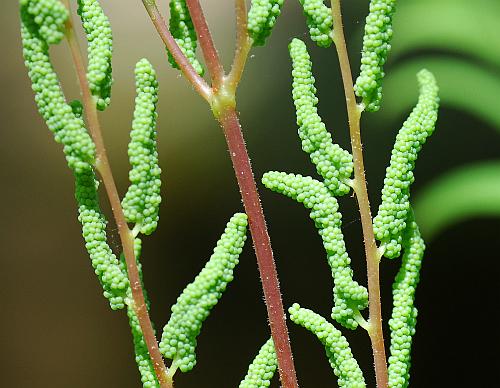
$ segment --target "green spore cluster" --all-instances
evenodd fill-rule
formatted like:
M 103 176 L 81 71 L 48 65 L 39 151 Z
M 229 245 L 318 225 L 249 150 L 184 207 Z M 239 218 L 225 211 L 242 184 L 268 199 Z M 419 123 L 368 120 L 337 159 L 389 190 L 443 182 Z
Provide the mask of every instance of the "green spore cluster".
M 365 388 L 366 384 L 361 370 L 351 351 L 348 341 L 334 326 L 321 316 L 308 309 L 302 308 L 296 303 L 289 309 L 290 319 L 295 323 L 305 328 L 317 336 L 321 343 L 324 345 L 329 362 L 335 374 L 338 378 L 338 385 L 342 388 Z
M 88 252 L 95 272 L 104 290 L 104 296 L 109 299 L 110 305 L 113 310 L 122 309 L 125 305 L 124 300 L 129 284 L 127 275 L 119 261 L 112 251 L 107 242 L 106 229 L 106 220 L 100 209 L 97 190 L 98 182 L 92 169 L 89 167 L 86 171 L 75 173 L 76 184 L 75 195 L 78 205 L 79 220 L 82 225 L 82 232 L 85 242 L 85 247 Z
M 161 170 L 158 164 L 156 121 L 157 117 L 156 106 L 158 99 L 158 84 L 155 71 L 152 66 L 145 58 L 137 63 L 135 70 L 137 96 L 135 102 L 134 120 L 132 124 L 131 139 L 128 149 L 129 158 L 132 167 L 129 176 L 131 184 L 122 202 L 123 209 L 127 221 L 137 224 L 141 233 L 149 235 L 156 229 L 159 218 L 159 207 L 161 200 L 161 183 L 160 176 Z
M 39 28 L 36 28 L 42 40 L 43 40 L 49 44 L 57 44 L 64 38 L 65 24 L 69 16 L 68 10 L 66 8 L 59 0 L 20 0 L 20 5 L 23 10 L 33 18 L 33 22 Z
M 197 41 L 197 35 L 192 22 L 188 7 L 185 0 L 169 0 L 170 12 L 169 29 L 180 48 L 195 70 L 199 75 L 203 75 L 204 69 L 196 57 Z M 169 51 L 168 55 L 170 64 L 175 68 L 180 68 Z
M 391 333 L 391 339 L 389 363 L 388 369 L 389 377 L 389 388 L 406 388 L 409 384 L 410 375 L 412 339 L 415 332 L 417 314 L 417 310 L 414 304 L 416 288 L 419 282 L 420 270 L 425 248 L 424 242 L 420 235 L 418 227 L 412 216 L 408 223 L 403 242 L 403 247 L 404 251 L 402 259 L 402 264 L 393 284 L 393 309 L 391 318 L 389 322 Z
M 81 18 L 84 30 L 86 34 L 88 42 L 88 60 L 87 77 L 92 95 L 96 98 L 96 105 L 99 110 L 103 110 L 110 104 L 111 90 L 113 81 L 112 74 L 112 61 L 113 45 L 112 32 L 109 20 L 97 0 L 78 0 L 78 13 Z
M 72 100 L 69 104 L 71 108 L 74 115 L 79 118 L 82 118 L 84 109 L 82 102 L 79 100 Z
M 29 5 L 36 2 L 31 2 L 26 5 L 21 5 L 21 27 L 24 59 L 32 85 L 38 110 L 58 143 L 63 144 L 65 155 L 69 166 L 75 173 L 86 172 L 95 159 L 95 147 L 86 129 L 81 116 L 74 113 L 72 108 L 66 101 L 57 76 L 50 61 L 49 52 L 49 43 L 41 33 L 41 26 L 34 21 L 40 16 L 28 11 Z M 56 27 L 52 26 L 52 31 L 59 31 Z M 63 29 L 62 24 L 58 28 Z M 62 17 L 59 22 L 63 23 Z
M 310 159 L 316 166 L 317 171 L 323 178 L 325 184 L 334 195 L 338 196 L 347 194 L 350 190 L 350 178 L 353 172 L 353 163 L 351 154 L 347 151 L 342 149 L 338 144 L 333 144 L 331 135 L 327 130 L 317 111 L 318 100 L 316 96 L 315 80 L 312 74 L 312 64 L 305 43 L 298 39 L 293 39 L 289 46 L 289 50 L 293 67 L 292 73 L 293 77 L 292 94 L 296 110 L 298 128 L 298 133 L 302 143 L 302 149 L 310 155 Z
M 391 258 L 399 257 L 401 250 L 402 234 L 406 227 L 406 223 L 410 209 L 410 186 L 414 180 L 413 172 L 418 154 L 426 140 L 434 131 L 439 106 L 438 89 L 434 76 L 428 70 L 421 70 L 417 75 L 420 91 L 418 102 L 398 133 L 387 170 L 382 191 L 382 202 L 379 208 L 378 213 L 374 220 L 374 227 L 375 237 L 381 242 L 384 249 L 384 256 Z
M 210 259 L 192 283 L 186 287 L 171 310 L 172 314 L 167 324 L 164 328 L 161 341 L 159 345 L 161 353 L 168 359 L 172 359 L 182 372 L 190 371 L 196 365 L 196 355 L 195 351 L 197 343 L 196 339 L 200 332 L 202 324 L 209 315 L 211 310 L 215 306 L 225 290 L 229 282 L 233 281 L 233 271 L 239 261 L 238 259 L 246 239 L 247 217 L 244 213 L 237 213 L 229 221 Z
M 271 386 L 271 381 L 277 368 L 277 359 L 273 339 L 269 338 L 261 348 L 253 361 L 249 367 L 248 371 L 243 381 L 239 384 L 239 388 L 263 388 Z
M 253 44 L 256 46 L 263 46 L 266 40 L 270 35 L 275 23 L 281 12 L 281 7 L 283 6 L 284 0 L 252 0 L 250 9 L 248 15 L 248 24 L 247 26 L 249 35 L 253 40 Z
M 395 10 L 396 0 L 371 0 L 369 8 L 369 13 L 366 20 L 361 62 L 360 73 L 356 81 L 354 88 L 357 96 L 361 98 L 366 111 L 374 112 L 379 110 L 382 96 L 382 80 L 385 74 L 383 67 L 387 59 L 391 47 L 390 42 L 393 34 L 392 25 L 392 20 Z
M 300 4 L 302 5 L 303 11 L 306 17 L 307 26 L 308 26 L 311 38 L 319 47 L 327 48 L 332 44 L 333 24 L 332 10 L 324 4 L 324 0 L 299 0 Z
M 354 329 L 358 326 L 356 315 L 368 305 L 368 293 L 365 287 L 358 284 L 353 278 L 353 272 L 350 266 L 351 261 L 347 253 L 341 226 L 341 217 L 337 200 L 329 191 L 324 184 L 310 177 L 306 177 L 296 174 L 289 174 L 281 172 L 269 172 L 263 175 L 262 182 L 267 188 L 285 195 L 303 204 L 306 208 L 311 209 L 310 217 L 315 223 L 323 242 L 334 281 L 333 291 L 335 304 L 332 310 L 332 318 L 347 328 Z

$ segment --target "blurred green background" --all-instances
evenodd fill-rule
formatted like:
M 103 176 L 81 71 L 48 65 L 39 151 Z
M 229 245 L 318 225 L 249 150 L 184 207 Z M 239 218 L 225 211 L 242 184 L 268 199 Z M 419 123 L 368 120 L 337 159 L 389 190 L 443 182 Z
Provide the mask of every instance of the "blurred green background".
M 413 191 L 419 220 L 428 244 L 417 300 L 419 311 L 412 375 L 412 387 L 494 386 L 497 376 L 499 334 L 497 329 L 500 263 L 500 6 L 497 0 L 481 0 L 473 3 L 463 0 L 403 0 L 395 17 L 394 51 L 388 65 L 382 112 L 364 115 L 362 125 L 372 209 L 377 209 L 382 181 L 395 135 L 418 95 L 414 72 L 423 65 L 436 73 L 443 101 L 436 133 L 425 146 L 418 161 Z M 0 134 L 2 227 L 2 294 L 3 306 L 0 387 L 136 387 L 140 385 L 125 314 L 110 311 L 98 285 L 82 243 L 73 194 L 73 180 L 62 153 L 37 112 L 22 58 L 16 0 L 2 1 L 0 25 L 3 50 L 0 75 Z M 105 139 L 121 194 L 128 185 L 127 145 L 134 99 L 133 65 L 145 56 L 156 66 L 160 81 L 159 124 L 160 161 L 164 179 L 160 226 L 154 235 L 144 240 L 143 260 L 146 284 L 152 301 L 152 318 L 161 329 L 178 294 L 203 266 L 230 215 L 243 209 L 222 134 L 206 105 L 166 60 L 166 54 L 139 0 L 101 1 L 113 25 L 115 39 L 113 100 L 110 108 L 101 115 Z M 300 150 L 290 92 L 291 76 L 287 45 L 293 36 L 307 40 L 313 59 L 322 116 L 340 144 L 348 148 L 346 117 L 335 49 L 319 49 L 310 44 L 298 1 L 289 0 L 266 47 L 253 50 L 237 97 L 247 143 L 257 178 L 270 169 L 316 175 L 308 157 Z M 248 241 L 234 281 L 203 328 L 198 344 L 198 365 L 190 374 L 176 376 L 177 387 L 237 387 L 255 353 L 269 335 L 255 258 Z M 260 186 L 286 305 L 297 302 L 329 317 L 332 284 L 321 242 L 303 207 Z M 319 342 L 305 330 L 289 325 L 301 387 L 335 387 L 334 377 Z M 204 0 L 203 5 L 225 65 L 231 62 L 234 31 L 232 0 Z M 345 235 L 357 280 L 366 281 L 360 222 L 353 197 L 341 198 Z M 344 2 L 344 16 L 352 58 L 353 73 L 357 73 L 363 25 L 369 1 Z M 77 84 L 65 43 L 53 49 L 54 62 L 69 100 L 78 97 Z M 347 335 L 369 383 L 373 387 L 371 348 L 366 335 L 361 330 Z M 385 260 L 381 263 L 385 317 L 389 317 L 391 284 L 400 262 Z M 115 228 L 110 224 L 111 245 L 120 247 Z M 161 9 L 166 13 L 167 1 L 161 1 Z

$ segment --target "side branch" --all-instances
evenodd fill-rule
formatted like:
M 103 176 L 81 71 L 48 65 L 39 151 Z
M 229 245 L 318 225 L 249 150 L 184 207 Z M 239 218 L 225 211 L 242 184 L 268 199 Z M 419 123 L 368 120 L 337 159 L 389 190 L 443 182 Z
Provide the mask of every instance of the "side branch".
M 361 108 L 357 105 L 354 91 L 351 71 L 343 28 L 340 0 L 331 0 L 334 29 L 334 34 L 333 38 L 338 55 L 343 82 L 349 123 L 354 166 L 354 178 L 353 187 L 358 203 L 362 226 L 367 264 L 369 299 L 369 324 L 368 331 L 371 340 L 374 359 L 377 388 L 388 388 L 388 374 L 383 335 L 380 293 L 379 266 L 380 257 L 375 240 L 365 175 L 360 127 Z
M 120 238 L 127 266 L 129 280 L 133 298 L 135 312 L 138 318 L 140 325 L 159 383 L 162 388 L 173 388 L 172 381 L 168 376 L 167 369 L 158 348 L 157 342 L 146 305 L 136 261 L 134 250 L 134 238 L 127 224 L 112 172 L 109 164 L 98 118 L 95 101 L 91 94 L 87 80 L 85 68 L 78 42 L 75 36 L 71 21 L 67 21 L 66 36 L 71 51 L 81 90 L 85 116 L 88 128 L 96 147 L 96 168 L 102 179 L 106 190 Z
M 198 0 L 186 0 L 186 4 L 187 4 L 194 27 L 197 33 L 198 38 L 203 54 L 204 58 L 212 80 L 212 86 L 215 92 L 221 88 L 224 75 L 224 71 L 216 49 L 201 6 Z
M 248 33 L 248 23 L 247 8 L 245 0 L 235 0 L 236 28 L 236 48 L 230 73 L 226 80 L 228 89 L 235 91 L 241 79 L 248 55 L 253 43 L 253 42 Z
M 234 108 L 227 108 L 222 113 L 219 119 L 225 135 L 244 205 L 249 221 L 250 230 L 254 245 L 262 284 L 271 331 L 275 346 L 281 383 L 283 388 L 297 388 L 298 386 L 290 343 L 285 319 L 285 315 L 280 291 L 278 278 L 269 236 L 259 196 L 255 182 L 249 158 L 237 114 Z
M 160 37 L 180 68 L 184 75 L 195 89 L 205 100 L 210 101 L 212 94 L 211 88 L 203 78 L 198 74 L 184 54 L 173 37 L 168 28 L 164 19 L 158 9 L 155 0 L 142 0 L 151 20 L 157 31 Z

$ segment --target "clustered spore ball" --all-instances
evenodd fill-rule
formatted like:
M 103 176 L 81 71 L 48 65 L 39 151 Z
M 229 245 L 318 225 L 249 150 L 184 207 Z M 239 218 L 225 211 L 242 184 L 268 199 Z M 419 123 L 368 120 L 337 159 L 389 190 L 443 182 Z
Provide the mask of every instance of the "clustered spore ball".
M 341 216 L 337 200 L 328 190 L 324 184 L 310 177 L 306 177 L 296 174 L 288 174 L 280 172 L 269 172 L 263 175 L 262 182 L 267 188 L 285 195 L 303 204 L 306 208 L 311 209 L 310 217 L 315 223 L 322 238 L 324 247 L 327 253 L 328 262 L 331 268 L 334 284 L 333 292 L 335 305 L 332 311 L 332 317 L 344 326 L 354 330 L 358 325 L 355 316 L 368 305 L 368 293 L 365 287 L 358 284 L 353 278 L 353 272 L 350 266 L 351 261 L 347 253 L 341 226 Z
M 369 9 L 371 9 L 366 19 L 360 73 L 358 77 L 354 88 L 357 96 L 361 98 L 366 111 L 374 112 L 379 110 L 382 96 L 382 80 L 385 74 L 383 67 L 387 59 L 391 46 L 390 42 L 393 34 L 392 25 L 392 20 L 395 10 L 396 0 L 371 0 Z
M 64 151 L 69 167 L 77 173 L 88 170 L 89 165 L 95 161 L 95 146 L 86 130 L 85 125 L 80 115 L 74 113 L 72 108 L 66 101 L 57 76 L 50 61 L 48 41 L 43 37 L 47 35 L 48 28 L 43 36 L 41 32 L 42 27 L 34 21 L 41 20 L 39 15 L 32 13 L 35 9 L 44 15 L 43 11 L 49 12 L 43 8 L 32 8 L 29 12 L 29 5 L 43 3 L 33 1 L 21 6 L 21 26 L 23 46 L 23 53 L 29 76 L 31 80 L 37 106 L 50 131 L 54 133 L 55 140 L 64 145 Z M 54 34 L 63 29 L 62 25 L 57 26 L 51 25 L 51 30 Z M 63 23 L 63 19 L 59 17 L 58 22 Z M 53 42 L 57 39 L 53 38 L 49 40 Z M 48 0 L 46 4 L 52 4 Z
M 84 30 L 87 36 L 88 44 L 88 60 L 87 77 L 91 92 L 96 99 L 96 105 L 99 110 L 103 110 L 110 104 L 111 90 L 113 81 L 112 74 L 112 59 L 113 47 L 112 32 L 109 20 L 97 0 L 78 0 L 78 13 L 81 18 Z
M 324 4 L 324 0 L 299 0 L 300 4 L 302 5 L 303 11 L 306 17 L 307 26 L 308 26 L 311 38 L 319 47 L 328 48 L 332 43 L 333 23 L 332 10 Z
M 426 140 L 434 131 L 437 118 L 439 102 L 437 85 L 434 76 L 428 70 L 421 70 L 417 75 L 418 82 L 420 87 L 420 94 L 418 102 L 408 118 L 404 123 L 397 136 L 392 152 L 389 166 L 386 171 L 382 193 L 382 202 L 379 208 L 378 213 L 374 220 L 374 227 L 375 237 L 380 241 L 385 250 L 384 255 L 389 258 L 399 257 L 401 250 L 402 235 L 407 225 L 407 220 L 410 210 L 410 186 L 414 180 L 413 172 L 418 154 Z
M 403 241 L 403 247 L 404 251 L 401 267 L 396 277 L 393 287 L 393 309 L 391 318 L 389 324 L 391 331 L 391 339 L 389 363 L 388 371 L 389 375 L 389 388 L 408 388 L 410 375 L 412 338 L 415 333 L 417 310 L 414 304 L 416 288 L 419 282 L 420 270 L 425 249 L 425 245 L 420 233 L 417 225 L 412 217 L 410 217 Z
M 338 385 L 342 388 L 365 388 L 366 386 L 363 374 L 359 366 L 352 353 L 347 340 L 334 326 L 321 316 L 308 309 L 302 308 L 296 303 L 289 309 L 290 319 L 295 323 L 305 328 L 317 336 L 317 337 L 324 346 L 330 364 L 335 374 L 338 378 Z
M 89 167 L 86 171 L 75 173 L 76 185 L 75 194 L 78 205 L 78 210 L 79 214 L 78 218 L 82 225 L 82 231 L 85 242 L 85 247 L 89 254 L 95 272 L 99 279 L 104 291 L 104 296 L 109 300 L 111 308 L 115 310 L 123 308 L 125 305 L 124 299 L 129 285 L 127 274 L 123 271 L 119 261 L 116 257 L 107 243 L 106 228 L 106 220 L 100 209 L 97 190 L 98 184 L 93 170 Z
M 79 100 L 74 100 L 69 103 L 69 105 L 74 115 L 78 118 L 82 118 L 84 109 L 82 102 Z
M 310 155 L 310 159 L 316 166 L 317 171 L 323 178 L 325 184 L 334 195 L 338 196 L 347 194 L 350 190 L 350 178 L 353 172 L 353 163 L 351 154 L 347 151 L 342 149 L 338 144 L 333 144 L 331 135 L 327 130 L 317 111 L 318 100 L 316 96 L 315 80 L 312 74 L 312 64 L 305 43 L 298 39 L 293 39 L 289 46 L 290 55 L 292 59 L 293 68 L 292 73 L 293 77 L 292 94 L 296 110 L 299 137 L 302 142 L 302 149 Z
M 170 14 L 169 29 L 180 48 L 195 70 L 199 75 L 203 75 L 204 69 L 196 57 L 197 39 L 197 35 L 192 22 L 188 7 L 185 0 L 170 0 Z M 170 64 L 175 68 L 179 69 L 178 65 L 169 51 L 168 55 Z
M 132 168 L 129 174 L 131 184 L 122 202 L 123 209 L 127 221 L 139 225 L 141 233 L 149 235 L 156 229 L 159 218 L 159 207 L 161 200 L 161 183 L 160 176 L 161 170 L 158 164 L 156 121 L 157 117 L 156 106 L 158 99 L 158 84 L 155 71 L 152 66 L 145 58 L 137 63 L 135 70 L 137 96 L 135 102 L 134 120 L 132 124 L 131 139 L 128 150 L 129 157 Z
M 32 16 L 34 23 L 38 26 L 37 30 L 43 40 L 50 44 L 58 44 L 64 37 L 65 23 L 69 16 L 69 14 L 65 6 L 58 0 L 20 0 L 20 6 L 27 13 Z
M 246 214 L 237 213 L 229 221 L 223 234 L 218 242 L 213 254 L 208 262 L 192 283 L 187 286 L 177 300 L 176 304 L 172 308 L 172 314 L 167 324 L 164 328 L 161 341 L 159 345 L 161 353 L 168 359 L 173 359 L 174 364 L 183 372 L 189 371 L 196 365 L 196 355 L 195 351 L 197 343 L 196 339 L 200 332 L 202 324 L 209 315 L 211 310 L 217 303 L 228 285 L 233 279 L 233 271 L 239 261 L 238 259 L 246 239 L 246 231 L 248 222 Z
M 281 7 L 283 6 L 284 0 L 252 0 L 251 7 L 248 16 L 248 31 L 250 36 L 253 40 L 253 44 L 256 46 L 260 46 L 264 45 L 266 40 L 270 35 L 275 23 L 281 12 Z
M 239 388 L 261 388 L 270 387 L 272 379 L 277 368 L 277 359 L 273 339 L 269 338 L 261 348 L 253 361 L 249 367 L 248 371 L 243 381 L 239 384 Z

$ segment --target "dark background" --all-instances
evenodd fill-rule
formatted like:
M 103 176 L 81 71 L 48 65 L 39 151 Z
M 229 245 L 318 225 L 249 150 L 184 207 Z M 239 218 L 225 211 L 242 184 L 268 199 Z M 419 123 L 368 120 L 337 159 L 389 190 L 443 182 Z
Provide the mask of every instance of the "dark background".
M 3 1 L 0 16 L 2 47 L 0 75 L 0 181 L 2 269 L 1 369 L 0 387 L 140 387 L 125 313 L 110 311 L 85 252 L 76 215 L 72 176 L 65 163 L 60 145 L 56 144 L 37 112 L 22 59 L 16 0 Z M 159 130 L 160 163 L 163 170 L 161 221 L 156 234 L 144 239 L 143 259 L 145 280 L 152 303 L 152 317 L 159 330 L 169 318 L 169 308 L 187 283 L 191 281 L 205 263 L 231 214 L 243 209 L 223 137 L 206 104 L 166 61 L 166 54 L 139 0 L 101 1 L 112 22 L 115 40 L 114 71 L 115 82 L 111 107 L 101 115 L 107 147 L 120 192 L 126 192 L 128 163 L 126 150 L 134 101 L 133 66 L 143 56 L 154 64 L 160 77 Z M 452 226 L 429 241 L 417 299 L 419 314 L 412 369 L 412 387 L 497 386 L 500 336 L 498 328 L 500 222 L 499 218 L 474 218 Z M 300 148 L 290 93 L 290 64 L 286 47 L 292 36 L 306 39 L 311 49 L 320 100 L 320 112 L 339 143 L 348 148 L 345 106 L 335 50 L 312 47 L 298 2 L 288 0 L 267 47 L 253 49 L 238 95 L 241 118 L 256 177 L 271 169 L 315 175 L 314 167 Z M 246 372 L 247 366 L 269 334 L 255 258 L 248 240 L 232 284 L 203 327 L 198 344 L 198 366 L 188 374 L 177 373 L 175 380 L 178 387 L 236 387 Z M 296 302 L 329 317 L 332 282 L 321 241 L 304 207 L 260 186 L 286 307 Z M 415 194 L 446 171 L 467 163 L 500 158 L 500 136 L 497 128 L 478 117 L 448 107 L 444 101 L 435 135 L 422 151 L 416 171 Z M 385 169 L 396 132 L 405 117 L 394 117 L 381 123 L 376 114 L 364 114 L 362 125 L 372 209 L 377 209 Z M 304 387 L 329 387 L 337 384 L 317 338 L 290 323 L 291 338 L 300 384 Z M 230 64 L 233 41 L 233 0 L 204 0 L 207 16 L 225 64 Z M 366 282 L 360 222 L 353 197 L 341 198 L 345 237 L 357 279 Z M 356 75 L 361 44 L 359 32 L 367 12 L 367 1 L 344 2 L 344 17 Z M 54 62 L 69 98 L 77 98 L 78 91 L 67 47 L 64 43 L 53 49 Z M 370 386 L 374 386 L 369 339 L 363 331 L 345 332 Z M 390 314 L 390 287 L 400 261 L 383 260 L 381 265 L 385 322 Z M 400 56 L 387 67 L 388 73 L 409 57 L 426 55 L 420 51 Z M 110 222 L 111 246 L 120 249 L 116 231 Z M 416 88 L 414 80 L 400 88 Z M 425 20 L 413 21 L 425 29 Z M 443 15 L 443 23 L 454 23 Z M 159 3 L 166 11 L 166 0 Z

